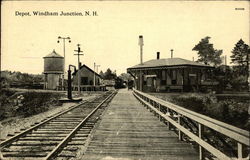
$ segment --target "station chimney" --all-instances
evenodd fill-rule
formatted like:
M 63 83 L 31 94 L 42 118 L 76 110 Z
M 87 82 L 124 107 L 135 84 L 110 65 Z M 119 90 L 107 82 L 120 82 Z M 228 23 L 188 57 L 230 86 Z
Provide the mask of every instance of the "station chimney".
M 160 59 L 160 52 L 157 52 L 157 60 Z
M 144 46 L 143 40 L 143 36 L 141 35 L 140 34 L 139 39 L 140 53 L 140 64 L 143 64 L 143 44 Z
M 171 49 L 170 52 L 171 50 L 171 58 L 173 58 L 173 51 L 175 50 Z

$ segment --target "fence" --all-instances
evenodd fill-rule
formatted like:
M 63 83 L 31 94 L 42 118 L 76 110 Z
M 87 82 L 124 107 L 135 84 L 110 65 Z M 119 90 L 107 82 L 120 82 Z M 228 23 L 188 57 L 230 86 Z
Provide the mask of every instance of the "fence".
M 157 115 L 167 123 L 169 129 L 173 128 L 177 129 L 179 140 L 183 140 L 184 135 L 199 146 L 199 154 L 200 160 L 204 158 L 204 151 L 206 150 L 216 157 L 223 160 L 240 159 L 250 159 L 249 150 L 250 141 L 249 136 L 249 132 L 245 130 L 227 124 L 211 118 L 184 108 L 147 94 L 134 89 L 133 93 L 135 97 Z M 209 130 L 213 133 L 219 137 L 223 136 L 220 139 L 221 143 L 228 148 L 233 152 L 236 147 L 236 154 L 230 154 L 223 152 L 221 148 L 217 148 L 210 143 L 212 140 L 205 134 L 204 129 Z M 235 146 L 232 147 L 228 142 L 235 142 Z

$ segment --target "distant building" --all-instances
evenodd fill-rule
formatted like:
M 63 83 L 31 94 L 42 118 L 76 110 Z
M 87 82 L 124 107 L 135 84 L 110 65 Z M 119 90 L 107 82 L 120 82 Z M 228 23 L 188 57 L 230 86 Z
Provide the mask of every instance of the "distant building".
M 45 78 L 44 89 L 48 89 L 53 90 L 58 89 L 62 87 L 62 77 L 64 70 L 64 57 L 61 56 L 53 50 L 53 52 L 48 55 L 44 57 L 44 72 Z
M 114 90 L 115 88 L 115 80 L 103 80 L 102 84 L 103 82 L 103 85 L 105 85 L 107 90 Z
M 80 68 L 80 84 L 81 90 L 95 90 L 102 90 L 105 88 L 102 84 L 102 80 L 103 81 L 100 75 L 92 70 L 92 69 L 85 65 L 82 65 Z M 76 90 L 78 89 L 78 75 L 79 70 L 77 70 L 73 73 L 72 86 L 73 84 L 73 89 Z M 95 82 L 94 84 L 94 80 L 95 78 Z
M 175 58 L 159 59 L 159 52 L 157 58 L 152 60 L 147 61 L 141 64 L 136 65 L 127 69 L 127 72 L 131 74 L 134 78 L 135 82 L 135 88 L 141 91 L 148 92 L 161 92 L 174 90 L 185 91 L 194 91 L 202 89 L 202 87 L 212 87 L 217 84 L 211 81 L 211 72 L 213 69 L 213 67 L 203 64 L 188 60 L 180 58 Z

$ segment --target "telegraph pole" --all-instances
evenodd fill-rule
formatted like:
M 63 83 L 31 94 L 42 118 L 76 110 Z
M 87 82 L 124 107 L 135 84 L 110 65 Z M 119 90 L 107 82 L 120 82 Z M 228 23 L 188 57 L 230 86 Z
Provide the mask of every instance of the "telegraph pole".
M 100 65 L 96 65 L 97 69 L 96 73 L 98 74 L 98 67 L 100 67 Z
M 65 40 L 68 40 L 69 43 L 71 43 L 70 37 L 63 37 L 59 36 L 58 39 L 58 41 L 56 42 L 60 43 L 60 39 L 64 40 L 63 41 L 63 49 L 64 57 L 64 61 L 63 72 L 64 70 L 62 77 L 62 86 L 64 89 L 64 84 L 65 70 Z
M 94 87 L 95 85 L 95 61 L 94 63 Z
M 78 92 L 80 95 L 80 56 L 84 54 L 79 54 L 84 51 L 81 51 L 80 46 L 80 44 L 77 44 L 78 48 L 78 49 L 73 51 L 77 52 L 77 54 L 73 54 L 78 56 Z
M 98 73 L 98 67 L 100 67 L 100 65 L 96 65 L 96 63 L 94 63 L 94 87 L 96 85 L 95 80 L 96 82 L 95 78 L 96 80 L 95 75 L 95 68 L 97 68 L 97 75 Z

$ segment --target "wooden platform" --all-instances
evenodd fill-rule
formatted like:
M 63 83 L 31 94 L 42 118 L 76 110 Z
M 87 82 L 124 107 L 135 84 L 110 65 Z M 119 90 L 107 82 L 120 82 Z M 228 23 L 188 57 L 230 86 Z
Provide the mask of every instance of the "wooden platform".
M 90 142 L 85 155 L 80 159 L 96 160 L 100 159 L 105 160 L 130 160 L 134 159 L 147 160 L 151 159 L 154 160 L 194 160 L 198 159 L 198 154 L 189 143 L 179 141 L 177 136 L 174 132 L 167 129 L 166 125 L 159 121 L 155 116 L 139 103 L 139 101 L 132 95 L 132 91 L 128 91 L 124 89 L 119 91 L 112 101 L 106 112 L 105 112 L 99 125 L 96 129 Z

